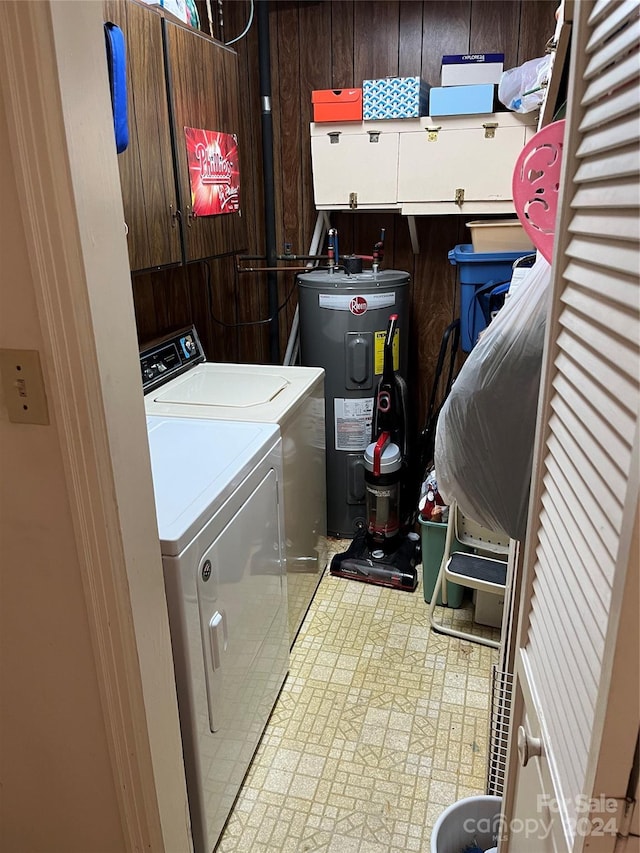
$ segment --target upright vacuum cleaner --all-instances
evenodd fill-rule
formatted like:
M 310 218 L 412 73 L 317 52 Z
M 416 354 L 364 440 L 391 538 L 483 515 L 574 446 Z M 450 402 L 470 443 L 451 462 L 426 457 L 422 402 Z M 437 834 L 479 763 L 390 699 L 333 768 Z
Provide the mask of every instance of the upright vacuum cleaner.
M 419 560 L 419 535 L 406 529 L 402 505 L 403 483 L 407 476 L 408 456 L 407 431 L 407 383 L 394 371 L 393 345 L 398 319 L 397 314 L 391 314 L 384 343 L 383 372 L 376 391 L 372 424 L 372 440 L 364 453 L 366 500 L 366 527 L 357 532 L 347 552 L 334 556 L 330 568 L 331 574 L 384 586 L 414 591 L 418 582 L 416 564 Z

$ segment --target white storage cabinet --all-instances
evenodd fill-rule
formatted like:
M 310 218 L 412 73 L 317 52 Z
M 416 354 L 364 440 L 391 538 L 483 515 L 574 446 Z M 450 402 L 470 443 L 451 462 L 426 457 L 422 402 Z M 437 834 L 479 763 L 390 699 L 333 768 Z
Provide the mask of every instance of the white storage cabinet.
M 487 115 L 410 119 L 390 121 L 310 124 L 315 200 L 317 209 L 396 209 L 407 215 L 446 213 L 510 213 L 514 211 L 511 188 L 512 173 L 518 154 L 536 129 L 536 114 L 521 115 L 508 112 Z

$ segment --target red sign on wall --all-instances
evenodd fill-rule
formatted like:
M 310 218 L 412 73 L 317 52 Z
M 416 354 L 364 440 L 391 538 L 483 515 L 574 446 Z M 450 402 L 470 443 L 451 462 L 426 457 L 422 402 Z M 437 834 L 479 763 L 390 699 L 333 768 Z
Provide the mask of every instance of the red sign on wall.
M 234 134 L 184 127 L 191 191 L 191 202 L 193 211 L 198 217 L 219 214 L 239 212 L 239 195 L 240 183 L 237 139 Z

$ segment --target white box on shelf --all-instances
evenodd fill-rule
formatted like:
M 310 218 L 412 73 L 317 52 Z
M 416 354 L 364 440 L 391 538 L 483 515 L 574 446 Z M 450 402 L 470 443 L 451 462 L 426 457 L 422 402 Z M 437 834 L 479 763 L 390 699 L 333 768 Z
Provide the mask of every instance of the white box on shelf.
M 478 624 L 501 629 L 504 603 L 504 596 L 478 590 L 474 590 L 475 608 L 473 620 Z
M 441 86 L 473 85 L 474 84 L 491 83 L 498 84 L 504 67 L 504 54 L 498 53 L 480 53 L 482 54 L 446 55 L 442 56 L 441 75 Z

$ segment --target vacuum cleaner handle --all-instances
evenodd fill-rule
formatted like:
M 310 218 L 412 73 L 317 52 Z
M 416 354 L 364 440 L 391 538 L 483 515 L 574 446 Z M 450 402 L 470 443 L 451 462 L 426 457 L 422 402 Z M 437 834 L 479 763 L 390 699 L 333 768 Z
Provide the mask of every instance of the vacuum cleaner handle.
M 398 314 L 390 315 L 384 344 L 383 359 L 383 368 L 382 375 L 377 388 L 375 402 L 374 416 L 372 420 L 372 441 L 376 441 L 381 432 L 390 432 L 395 442 L 399 425 L 399 414 L 397 410 L 397 399 L 398 395 L 393 355 L 393 342 L 397 326 Z
M 398 314 L 390 314 L 385 343 L 385 355 L 391 359 L 391 370 L 393 370 L 393 362 L 392 358 L 393 354 L 392 349 L 393 341 L 398 321 Z
M 381 460 L 382 454 L 385 448 L 389 443 L 391 437 L 389 432 L 382 432 L 376 443 L 374 448 L 373 467 L 373 476 L 377 478 L 380 476 L 381 470 Z

